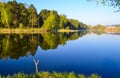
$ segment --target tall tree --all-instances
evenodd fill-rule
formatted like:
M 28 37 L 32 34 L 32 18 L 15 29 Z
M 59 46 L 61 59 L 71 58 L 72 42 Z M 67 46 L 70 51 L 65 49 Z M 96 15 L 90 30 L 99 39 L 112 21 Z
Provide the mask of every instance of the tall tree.
M 32 4 L 31 4 L 28 9 L 28 21 L 30 26 L 31 24 L 32 28 L 33 28 L 33 27 L 38 25 L 38 23 L 37 12 L 35 8 Z
M 3 2 L 0 4 L 1 11 L 0 9 L 0 15 L 1 13 L 0 17 L 1 15 L 1 23 L 3 23 L 5 27 L 6 27 L 10 28 L 11 18 L 11 13 L 9 8 L 8 5 Z
M 0 10 L 0 29 L 2 26 L 1 17 L 1 8 Z M 1 7 L 2 9 L 1 1 L 0 4 L 0 9 Z
M 27 26 L 28 22 L 27 17 L 28 17 L 28 13 L 26 8 L 25 5 L 26 4 L 20 3 L 19 2 L 20 10 L 20 25 L 19 26 L 23 25 L 22 26 L 22 27 L 25 26 L 23 27 Z
M 20 9 L 19 4 L 15 1 L 17 0 L 15 0 L 7 2 L 8 7 L 9 6 L 11 14 L 12 12 L 11 18 L 12 16 L 12 23 L 11 24 L 12 28 L 17 28 L 19 26 L 20 20 Z

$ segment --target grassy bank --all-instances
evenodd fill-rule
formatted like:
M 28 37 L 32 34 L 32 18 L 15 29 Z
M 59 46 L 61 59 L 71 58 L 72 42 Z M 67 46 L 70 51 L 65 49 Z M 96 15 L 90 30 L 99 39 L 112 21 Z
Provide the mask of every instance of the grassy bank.
M 12 75 L 4 76 L 0 76 L 0 78 L 101 78 L 101 76 L 96 75 L 98 74 L 93 74 L 89 76 L 86 76 L 81 74 L 77 74 L 70 72 L 72 73 L 60 73 L 52 72 L 54 73 L 44 72 L 40 72 L 36 74 L 32 74 L 28 75 L 29 74 L 20 73 Z
M 1 28 L 0 31 L 0 33 L 19 33 L 17 34 L 22 33 L 43 33 L 48 31 L 46 29 L 38 28 L 20 28 L 22 29 L 18 28 L 12 29 L 5 28 Z M 58 32 L 78 32 L 78 30 L 72 30 L 64 29 L 60 29 L 58 30 L 57 31 Z M 56 31 L 56 30 L 50 30 L 52 31 Z
M 6 28 L 5 30 L 5 28 L 1 28 L 0 31 L 0 33 L 43 33 L 48 31 L 46 29 L 38 28 L 25 28 L 19 29 L 21 28 L 10 29 Z M 78 32 L 78 30 L 71 30 L 63 29 L 59 29 L 58 32 Z M 52 30 L 50 31 L 55 31 L 53 30 Z
M 14 29 L 10 29 L 6 28 L 5 30 L 5 28 L 1 28 L 0 31 L 0 33 L 43 33 L 47 31 L 47 30 L 40 28 L 20 28 L 22 29 L 18 28 Z

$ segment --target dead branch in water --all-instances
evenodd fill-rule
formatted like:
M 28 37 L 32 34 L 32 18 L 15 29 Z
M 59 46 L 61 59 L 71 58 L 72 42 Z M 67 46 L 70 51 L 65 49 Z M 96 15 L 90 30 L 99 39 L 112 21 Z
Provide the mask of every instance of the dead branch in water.
M 38 73 L 38 66 L 39 60 L 37 60 L 33 59 L 33 60 L 35 64 L 36 69 L 36 73 Z

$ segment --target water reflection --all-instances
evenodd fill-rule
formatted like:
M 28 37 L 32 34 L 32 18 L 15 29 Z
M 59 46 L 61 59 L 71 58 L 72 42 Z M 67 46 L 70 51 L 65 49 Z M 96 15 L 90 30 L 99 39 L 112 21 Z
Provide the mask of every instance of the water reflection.
M 120 72 L 120 60 L 119 62 L 120 56 L 119 58 L 120 52 L 120 47 L 119 49 L 120 43 L 120 38 L 119 34 L 115 33 L 111 35 L 111 33 L 104 34 L 97 32 L 91 32 L 81 31 L 77 33 L 70 32 L 72 33 L 55 33 L 55 32 L 36 34 L 1 34 L 0 37 L 0 74 L 3 75 L 13 74 L 16 73 L 21 72 L 29 74 L 38 72 L 38 70 L 41 71 L 45 71 L 54 72 L 52 71 L 61 72 L 73 72 L 82 74 L 89 75 L 93 73 L 96 73 L 100 75 L 104 78 L 114 78 L 115 76 L 119 76 Z M 40 60 L 39 65 L 37 60 Z M 7 61 L 3 60 L 7 58 Z M 36 60 L 32 61 L 34 60 L 32 59 L 38 59 Z
M 19 57 L 27 56 L 29 54 L 33 56 L 35 55 L 38 45 L 39 46 L 44 50 L 55 49 L 59 46 L 57 45 L 62 45 L 64 46 L 68 40 L 74 40 L 78 39 L 78 38 L 83 36 L 84 35 L 88 33 L 85 31 L 80 31 L 82 32 L 74 33 L 76 32 L 64 33 L 57 33 L 53 32 L 38 34 L 1 34 L 0 37 L 0 58 L 3 59 L 3 58 L 6 59 L 9 57 L 9 58 L 14 59 L 19 59 Z

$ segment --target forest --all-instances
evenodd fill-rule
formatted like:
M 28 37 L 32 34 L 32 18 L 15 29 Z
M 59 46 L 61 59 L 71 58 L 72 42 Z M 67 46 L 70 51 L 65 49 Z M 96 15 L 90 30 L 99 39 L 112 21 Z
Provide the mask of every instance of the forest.
M 0 2 L 0 28 L 10 28 L 8 29 L 15 28 L 41 28 L 46 30 L 50 30 L 65 29 L 73 29 L 71 30 L 80 29 L 86 29 L 88 26 L 85 24 L 75 19 L 68 19 L 66 15 L 62 14 L 58 14 L 57 11 L 53 10 L 49 10 L 45 9 L 41 10 L 42 11 L 38 14 L 37 15 L 37 11 L 33 4 L 32 4 L 28 6 L 24 3 L 19 3 L 15 0 L 11 1 L 9 1 L 5 3 L 6 2 Z

